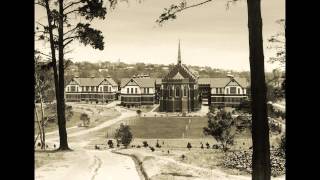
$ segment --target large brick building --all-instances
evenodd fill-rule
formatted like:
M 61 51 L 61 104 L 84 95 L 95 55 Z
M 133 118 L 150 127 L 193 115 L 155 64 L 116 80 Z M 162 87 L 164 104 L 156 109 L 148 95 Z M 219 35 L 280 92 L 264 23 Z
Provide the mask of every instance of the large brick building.
M 105 78 L 97 78 L 93 77 L 89 78 L 73 78 L 68 84 L 65 89 L 65 94 L 67 103 L 68 102 L 78 102 L 83 101 L 90 102 L 88 101 L 99 102 L 107 102 L 115 100 L 115 96 L 117 89 L 118 91 L 118 86 L 116 82 L 110 77 L 109 76 Z
M 149 105 L 153 105 L 155 102 L 155 79 L 151 78 L 147 75 L 137 75 L 139 76 L 134 76 L 130 78 L 125 78 L 121 80 L 121 94 L 120 92 L 121 100 L 121 105 L 129 107 L 134 106 Z
M 178 52 L 178 62 L 173 68 L 162 80 L 160 90 L 160 105 L 159 110 L 162 112 L 187 112 L 196 111 L 200 109 L 201 105 L 201 101 L 199 95 L 198 82 L 199 76 L 185 65 L 181 63 L 181 58 L 180 43 L 179 41 Z

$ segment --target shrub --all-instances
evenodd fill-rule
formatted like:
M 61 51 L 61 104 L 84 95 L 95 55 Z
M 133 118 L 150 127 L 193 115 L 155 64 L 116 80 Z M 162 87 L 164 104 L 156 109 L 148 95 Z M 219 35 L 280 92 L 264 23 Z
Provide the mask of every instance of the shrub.
M 204 149 L 204 147 L 202 143 L 201 145 L 201 149 Z
M 210 147 L 210 145 L 207 141 L 206 146 L 208 150 Z
M 155 148 L 150 146 L 151 147 L 149 147 L 152 152 L 156 151 L 155 150 Z
M 107 143 L 109 146 L 109 148 L 113 148 L 113 141 L 112 140 L 108 140 L 108 143 Z
M 159 145 L 158 139 L 156 145 L 157 148 L 161 148 L 160 143 Z
M 183 154 L 181 156 L 182 161 L 183 160 L 187 157 Z
M 216 144 L 215 144 L 211 147 L 214 149 L 219 149 L 219 146 Z
M 231 115 L 231 113 L 228 113 L 224 111 L 220 111 L 214 116 L 209 116 L 208 119 L 208 126 L 203 129 L 205 135 L 210 135 L 214 137 L 218 142 L 220 142 L 223 147 L 223 150 L 226 151 L 228 150 L 227 146 L 233 144 L 233 142 L 236 130 L 235 122 Z
M 144 148 L 148 147 L 148 145 L 147 141 L 143 141 L 143 147 L 146 147 Z
M 125 146 L 126 149 L 130 143 L 131 143 L 133 135 L 132 137 L 132 134 L 130 130 L 130 127 L 128 125 L 124 125 L 122 122 L 120 125 L 120 128 L 117 129 L 115 135 L 115 139 L 119 140 L 117 141 L 119 142 Z
M 188 142 L 187 147 L 189 150 L 192 148 L 191 144 L 192 143 Z
M 135 146 L 138 148 L 141 148 L 141 146 L 139 145 Z
M 136 112 L 138 116 L 142 116 L 141 115 L 142 112 L 139 108 Z

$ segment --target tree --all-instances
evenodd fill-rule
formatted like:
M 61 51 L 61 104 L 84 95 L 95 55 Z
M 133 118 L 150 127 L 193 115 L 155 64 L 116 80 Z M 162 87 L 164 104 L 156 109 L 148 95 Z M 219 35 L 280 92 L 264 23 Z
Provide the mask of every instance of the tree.
M 187 148 L 190 150 L 192 147 L 191 143 L 189 141 L 187 144 Z
M 80 120 L 84 121 L 83 122 L 83 125 L 86 126 L 88 126 L 90 122 L 90 119 L 88 115 L 89 114 L 83 113 L 80 115 Z
M 54 71 L 57 105 L 58 119 L 59 135 L 60 145 L 59 150 L 69 150 L 67 137 L 65 111 L 64 86 L 64 78 L 65 60 L 64 55 L 71 51 L 65 51 L 69 44 L 76 40 L 85 45 L 89 45 L 96 49 L 103 50 L 104 46 L 102 32 L 89 26 L 91 21 L 96 18 L 104 19 L 106 14 L 106 9 L 103 5 L 103 0 L 72 0 L 68 1 L 64 0 L 51 1 L 47 0 L 37 0 L 36 4 L 46 9 L 47 15 L 48 25 L 44 25 L 39 22 L 36 23 L 42 27 L 37 26 L 36 34 L 40 32 L 39 39 L 42 40 L 46 40 L 50 42 L 51 55 Z M 57 71 L 56 54 L 56 49 L 58 52 L 58 69 Z M 70 22 L 82 21 L 80 23 L 74 24 Z M 89 23 L 82 23 L 84 20 Z M 82 17 L 85 19 L 79 19 Z
M 219 111 L 215 116 L 209 116 L 208 119 L 208 127 L 204 127 L 204 134 L 213 136 L 217 141 L 221 143 L 222 146 L 224 151 L 228 151 L 228 145 L 234 144 L 233 143 L 233 141 L 235 133 L 235 123 L 230 113 L 227 113 L 223 111 Z M 207 148 L 209 148 L 210 147 L 208 143 L 207 144 Z
M 281 28 L 279 32 L 272 36 L 268 39 L 269 44 L 268 48 L 271 49 L 275 49 L 276 53 L 274 57 L 270 57 L 269 60 L 270 63 L 279 63 L 280 66 L 284 66 L 286 61 L 285 41 L 285 19 L 280 19 L 275 22 L 280 25 L 280 29 Z
M 125 146 L 126 149 L 131 142 L 133 137 L 131 131 L 130 132 L 130 127 L 128 125 L 124 125 L 122 122 L 120 125 L 120 128 L 117 129 L 115 135 L 115 139 Z
M 264 55 L 263 46 L 262 29 L 261 6 L 261 0 L 247 0 L 248 23 L 249 37 L 249 51 L 250 73 L 251 84 L 252 124 L 252 140 L 253 144 L 252 167 L 252 180 L 270 180 L 271 176 L 270 153 L 269 131 L 267 115 L 266 94 L 266 89 L 264 65 Z M 162 25 L 166 21 L 170 19 L 176 19 L 176 14 L 187 9 L 199 6 L 214 1 L 212 0 L 205 0 L 202 2 L 191 5 L 187 5 L 186 1 L 182 1 L 179 5 L 172 5 L 164 10 L 164 11 L 156 22 Z M 239 0 L 227 0 L 227 8 L 230 3 L 238 1 Z
M 136 112 L 139 117 L 140 117 L 142 112 L 139 108 Z

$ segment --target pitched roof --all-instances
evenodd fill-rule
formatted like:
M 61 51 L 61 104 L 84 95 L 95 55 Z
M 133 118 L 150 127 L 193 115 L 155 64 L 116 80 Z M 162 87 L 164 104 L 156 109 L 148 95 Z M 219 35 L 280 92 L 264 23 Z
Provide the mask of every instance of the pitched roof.
M 111 78 L 73 78 L 73 80 L 77 82 L 80 86 L 97 86 L 103 82 L 105 80 L 109 82 L 112 86 L 117 86 L 117 83 Z
M 139 85 L 137 86 L 144 87 L 154 87 L 155 85 L 155 83 L 156 79 L 152 78 L 125 78 L 121 79 L 121 87 L 123 87 L 127 85 L 131 79 Z
M 176 64 L 173 68 L 164 78 L 165 79 L 174 79 L 178 72 L 180 74 L 179 77 L 180 80 L 181 76 L 184 78 L 190 78 L 194 80 L 197 80 L 199 77 L 196 71 L 193 70 L 188 68 L 186 65 L 178 63 L 179 64 Z
M 210 87 L 224 87 L 228 85 L 230 83 L 231 79 L 232 78 L 226 77 L 222 78 L 199 78 L 198 83 L 201 85 L 210 84 Z M 249 86 L 249 84 L 246 78 L 236 77 L 233 79 L 241 86 L 245 88 Z

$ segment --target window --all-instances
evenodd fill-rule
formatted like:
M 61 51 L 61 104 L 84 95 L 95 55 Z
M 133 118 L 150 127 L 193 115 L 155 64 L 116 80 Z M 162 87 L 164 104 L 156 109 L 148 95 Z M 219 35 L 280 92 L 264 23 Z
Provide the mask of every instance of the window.
M 109 88 L 109 92 L 113 91 L 112 90 L 111 85 Z
M 230 87 L 230 94 L 236 94 L 236 87 Z
M 69 91 L 69 87 L 67 87 L 67 91 Z
M 219 88 L 219 89 L 220 92 L 218 93 L 222 94 L 222 88 Z
M 135 94 L 139 93 L 137 92 L 137 88 L 135 88 Z
M 187 88 L 188 87 L 184 86 L 183 93 L 184 96 L 187 96 Z
M 240 88 L 238 88 L 238 94 L 240 94 Z
M 76 89 L 77 93 L 78 91 L 78 86 Z
M 129 94 L 129 88 L 127 88 L 127 94 Z
M 86 90 L 88 93 L 89 89 L 89 86 L 86 86 Z
M 176 89 L 176 97 L 179 97 L 180 95 L 180 90 L 178 86 Z
M 108 92 L 107 86 L 103 86 L 103 90 L 104 92 Z
M 230 89 L 226 88 L 227 91 L 226 94 L 229 94 L 229 90 Z
M 149 88 L 145 88 L 147 89 L 147 94 L 149 94 Z
M 101 88 L 100 86 L 99 91 L 102 92 L 102 87 Z
M 131 94 L 133 94 L 133 88 L 131 88 Z
M 169 85 L 167 89 L 168 89 L 168 95 L 170 98 L 171 94 L 171 89 Z
M 218 94 L 218 88 L 216 88 L 216 94 Z

